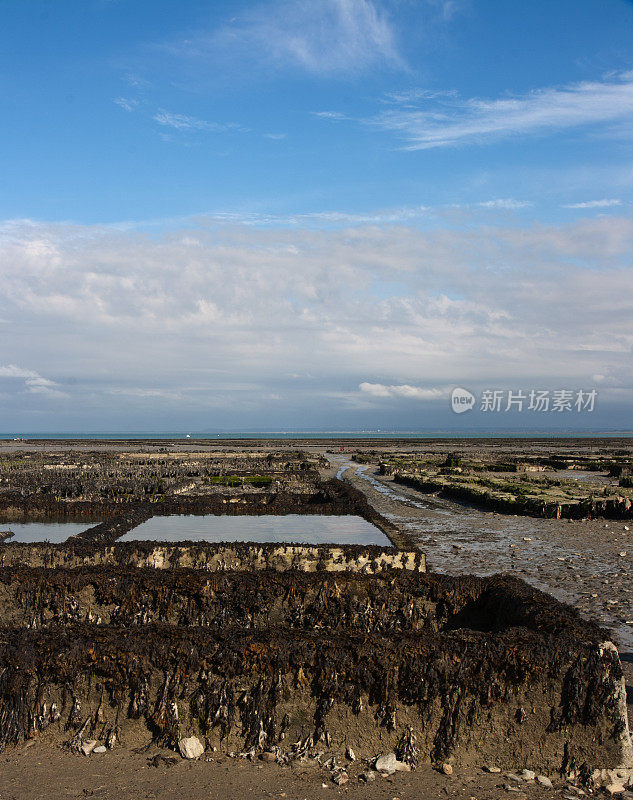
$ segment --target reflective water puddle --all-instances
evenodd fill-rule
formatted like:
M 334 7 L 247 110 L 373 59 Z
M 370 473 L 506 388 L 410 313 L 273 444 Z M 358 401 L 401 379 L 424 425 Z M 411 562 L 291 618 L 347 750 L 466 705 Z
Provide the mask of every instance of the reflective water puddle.
M 387 536 L 374 525 L 357 516 L 287 515 L 237 516 L 207 515 L 175 515 L 153 517 L 122 536 L 118 541 L 123 542 L 141 540 L 173 542 L 195 541 L 214 542 L 236 541 L 266 543 L 291 542 L 305 544 L 352 544 L 392 546 Z
M 65 542 L 68 538 L 84 531 L 98 523 L 84 521 L 77 522 L 0 522 L 0 532 L 12 531 L 14 535 L 4 540 L 7 543 L 30 543 L 47 542 L 56 544 Z

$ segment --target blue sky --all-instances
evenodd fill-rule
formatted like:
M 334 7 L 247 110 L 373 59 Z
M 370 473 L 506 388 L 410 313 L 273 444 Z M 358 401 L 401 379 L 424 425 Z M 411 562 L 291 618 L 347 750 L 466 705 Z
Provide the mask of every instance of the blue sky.
M 263 428 L 468 427 L 631 428 L 633 326 L 631 250 L 633 239 L 633 4 L 622 0 L 513 3 L 487 0 L 268 0 L 256 2 L 105 0 L 3 1 L 0 7 L 0 429 L 8 431 Z M 447 397 L 455 385 L 473 388 L 598 388 L 599 404 L 593 416 L 451 415 Z

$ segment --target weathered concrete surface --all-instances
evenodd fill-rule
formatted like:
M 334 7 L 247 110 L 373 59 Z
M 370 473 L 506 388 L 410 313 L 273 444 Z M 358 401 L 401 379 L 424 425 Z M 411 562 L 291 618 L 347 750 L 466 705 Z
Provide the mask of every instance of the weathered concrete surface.
M 425 557 L 419 550 L 407 551 L 368 545 L 320 545 L 316 546 L 266 543 L 202 543 L 162 544 L 141 541 L 100 545 L 78 541 L 61 544 L 5 544 L 0 547 L 0 566 L 73 567 L 92 565 L 148 567 L 163 570 L 189 568 L 207 571 L 296 570 L 309 572 L 324 571 L 348 571 L 372 574 L 387 568 L 397 568 L 421 572 L 425 571 Z

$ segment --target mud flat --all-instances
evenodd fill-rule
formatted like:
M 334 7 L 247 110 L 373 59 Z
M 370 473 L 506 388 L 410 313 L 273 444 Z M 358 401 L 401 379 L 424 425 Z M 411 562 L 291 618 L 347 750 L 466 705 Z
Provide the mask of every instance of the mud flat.
M 374 474 L 386 459 L 373 442 L 335 457 L 331 446 L 266 443 L 191 448 L 162 442 L 144 452 L 122 445 L 46 450 L 37 444 L 0 458 L 0 520 L 86 519 L 87 528 L 63 544 L 0 544 L 0 740 L 9 756 L 33 741 L 61 745 L 73 754 L 95 745 L 109 759 L 118 751 L 160 746 L 180 754 L 182 743 L 195 738 L 205 758 L 259 759 L 324 772 L 329 786 L 342 785 L 346 752 L 371 770 L 377 754 L 391 754 L 403 769 L 479 770 L 482 765 L 516 772 L 524 768 L 588 783 L 597 770 L 632 767 L 622 664 L 609 631 L 516 577 L 429 574 L 423 552 L 428 542 L 434 570 L 447 568 L 440 552 L 464 571 L 471 571 L 453 525 L 458 518 L 465 538 L 471 513 L 499 517 L 393 484 L 392 476 Z M 126 541 L 144 521 L 184 514 L 239 515 L 318 514 L 333 518 L 354 515 L 379 526 L 394 546 Z M 563 525 L 562 520 L 523 519 L 522 524 Z M 538 565 L 525 563 L 523 577 L 538 578 Z M 495 543 L 487 572 L 495 571 Z M 88 528 L 95 514 L 104 521 Z M 409 493 L 403 502 L 393 490 Z
M 344 459 L 335 461 L 337 471 L 344 467 L 344 479 L 364 492 L 373 506 L 417 543 L 427 556 L 430 570 L 455 574 L 489 575 L 501 572 L 513 574 L 571 604 L 584 615 L 611 629 L 627 663 L 633 662 L 633 549 L 631 545 L 631 525 L 626 520 L 618 521 L 602 519 L 571 520 L 496 513 L 415 490 L 379 473 L 378 463 L 359 466 Z M 629 694 L 633 700 L 633 670 L 629 675 Z

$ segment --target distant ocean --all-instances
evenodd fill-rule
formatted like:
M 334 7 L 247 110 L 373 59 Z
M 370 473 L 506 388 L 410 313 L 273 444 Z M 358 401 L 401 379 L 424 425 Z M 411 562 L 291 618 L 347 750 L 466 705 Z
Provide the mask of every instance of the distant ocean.
M 290 440 L 295 439 L 415 439 L 516 438 L 608 438 L 633 437 L 633 431 L 524 431 L 502 430 L 476 430 L 397 431 L 265 431 L 252 432 L 244 431 L 212 432 L 197 432 L 186 433 L 180 432 L 22 432 L 0 433 L 0 440 L 13 440 L 17 438 L 28 440 L 175 440 L 193 441 L 197 440 L 268 439 Z

